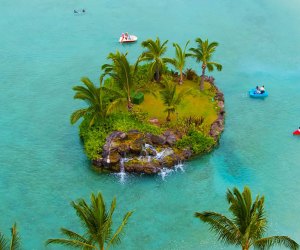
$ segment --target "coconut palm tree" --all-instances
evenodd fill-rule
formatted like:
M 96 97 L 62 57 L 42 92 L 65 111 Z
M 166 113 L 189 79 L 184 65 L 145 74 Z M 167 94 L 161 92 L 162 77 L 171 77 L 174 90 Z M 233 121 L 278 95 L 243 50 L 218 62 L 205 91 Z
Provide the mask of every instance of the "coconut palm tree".
M 143 41 L 141 45 L 147 50 L 142 53 L 141 60 L 144 61 L 150 61 L 151 63 L 151 72 L 155 73 L 155 78 L 156 82 L 160 82 L 161 71 L 166 62 L 167 58 L 162 57 L 165 53 L 167 49 L 166 45 L 168 41 L 169 40 L 165 40 L 162 44 L 159 38 L 157 37 L 155 41 L 151 39 L 149 39 L 145 41 Z
M 202 62 L 202 72 L 200 86 L 200 90 L 204 90 L 204 81 L 206 67 L 209 71 L 213 71 L 215 67 L 216 67 L 218 71 L 222 71 L 222 65 L 213 61 L 211 61 L 211 58 L 216 49 L 219 43 L 215 42 L 209 43 L 208 40 L 203 41 L 200 37 L 195 40 L 197 43 L 197 47 L 195 48 L 190 48 L 189 50 L 194 53 L 187 55 L 195 58 L 197 62 Z
M 187 47 L 190 41 L 188 41 L 185 46 L 183 51 L 182 49 L 177 43 L 173 43 L 173 45 L 175 48 L 175 58 L 171 59 L 168 59 L 167 57 L 166 62 L 167 62 L 171 64 L 178 70 L 179 70 L 180 74 L 180 79 L 179 84 L 182 84 L 183 82 L 183 70 L 185 66 L 186 62 L 187 55 L 186 50 Z
M 73 112 L 71 116 L 71 124 L 76 123 L 81 117 L 89 116 L 90 120 L 90 126 L 91 126 L 101 120 L 105 119 L 108 114 L 112 109 L 113 107 L 117 105 L 123 96 L 119 93 L 113 90 L 109 90 L 109 88 L 100 86 L 101 87 L 96 87 L 93 82 L 89 79 L 84 76 L 81 80 L 85 86 L 76 86 L 72 88 L 76 92 L 73 99 L 79 99 L 85 101 L 89 106 L 85 108 L 80 109 Z M 111 92 L 113 96 L 113 101 L 108 99 L 108 93 Z
M 166 106 L 166 109 L 163 111 L 167 112 L 168 116 L 167 114 L 166 121 L 168 122 L 171 120 L 170 115 L 176 111 L 178 107 L 181 103 L 182 102 L 184 97 L 191 92 L 192 89 L 183 89 L 178 93 L 177 94 L 176 88 L 176 84 L 173 82 L 169 80 L 165 80 L 163 84 L 164 84 L 164 86 L 163 90 L 160 91 L 160 95 L 164 105 Z
M 135 90 L 135 87 L 137 83 L 135 80 L 135 74 L 137 73 L 138 65 L 140 59 L 137 60 L 135 64 L 131 66 L 127 59 L 127 53 L 123 54 L 118 51 L 115 54 L 111 53 L 108 55 L 108 59 L 112 60 L 112 64 L 104 64 L 101 69 L 105 71 L 104 72 L 100 77 L 101 81 L 103 80 L 105 76 L 110 76 L 118 86 L 118 88 L 124 92 L 126 94 L 127 102 L 128 109 L 131 109 L 132 105 L 131 98 L 131 92 Z
M 81 235 L 75 232 L 65 228 L 61 228 L 61 233 L 67 238 L 53 239 L 48 239 L 45 244 L 59 244 L 69 246 L 76 248 L 86 249 L 101 250 L 108 250 L 112 246 L 121 243 L 121 236 L 130 216 L 131 216 L 133 212 L 127 212 L 124 217 L 122 221 L 120 226 L 113 232 L 112 226 L 113 222 L 112 219 L 113 215 L 116 205 L 116 198 L 114 198 L 111 204 L 110 210 L 107 210 L 101 193 L 100 192 L 96 195 L 91 193 L 91 205 L 88 205 L 84 199 L 81 199 L 77 202 L 72 202 L 71 204 L 75 210 L 78 216 L 82 223 L 85 232 Z
M 209 224 L 212 231 L 214 231 L 217 235 L 219 240 L 227 244 L 231 244 L 241 246 L 243 250 L 248 250 L 252 246 L 258 249 L 268 249 L 276 245 L 282 246 L 294 250 L 298 249 L 298 244 L 290 238 L 286 236 L 275 236 L 263 237 L 267 228 L 267 222 L 264 209 L 264 196 L 260 197 L 258 194 L 253 202 L 249 187 L 245 187 L 242 193 L 235 187 L 232 191 L 228 189 L 227 194 L 227 200 L 230 206 L 229 209 L 233 216 L 232 220 L 226 217 L 227 216 L 214 212 L 201 212 L 203 213 L 196 212 L 195 216 L 204 222 Z
M 20 239 L 17 230 L 16 222 L 11 229 L 11 239 L 10 241 L 5 238 L 4 236 L 0 231 L 0 250 L 15 250 L 20 249 Z

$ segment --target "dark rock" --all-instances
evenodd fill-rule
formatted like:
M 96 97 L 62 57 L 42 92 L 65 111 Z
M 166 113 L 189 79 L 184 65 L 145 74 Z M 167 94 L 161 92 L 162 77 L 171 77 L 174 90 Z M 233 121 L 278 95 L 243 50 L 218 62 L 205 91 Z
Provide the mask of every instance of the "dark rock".
M 135 154 L 140 154 L 143 148 L 143 144 L 144 144 L 142 140 L 138 139 L 134 141 L 130 144 L 130 151 Z
M 166 138 L 164 136 L 160 135 L 159 136 L 157 135 L 152 135 L 152 133 L 150 137 L 152 144 L 160 145 L 164 145 L 166 142 Z
M 119 162 L 121 158 L 120 154 L 116 151 L 112 151 L 107 158 L 107 163 L 111 165 L 114 165 Z
M 224 108 L 224 102 L 222 101 L 218 101 L 218 107 L 223 108 Z
M 133 161 L 128 161 L 130 162 L 126 162 L 124 167 L 126 172 L 133 172 L 140 173 L 153 174 L 157 173 L 159 171 L 160 167 L 159 163 L 155 162 L 151 162 L 149 163 L 147 162 L 145 163 Z
M 166 142 L 167 144 L 171 146 L 173 146 L 175 143 L 177 139 L 176 138 L 175 134 L 171 134 L 167 137 Z
M 184 160 L 189 159 L 192 155 L 192 150 L 190 149 L 184 149 L 181 153 L 181 160 Z
M 219 136 L 222 132 L 224 129 L 224 123 L 223 119 L 217 119 L 211 126 L 210 132 L 210 136 L 214 138 L 216 140 L 218 140 Z
M 130 146 L 127 144 L 122 143 L 124 144 L 119 144 L 118 148 L 117 149 L 117 150 L 121 156 L 126 157 L 124 156 L 130 152 Z
M 127 134 L 125 133 L 121 133 L 119 136 L 119 137 L 121 140 L 125 140 L 127 138 Z
M 103 158 L 97 158 L 99 159 L 92 160 L 92 165 L 96 167 L 103 167 L 104 166 L 103 163 Z

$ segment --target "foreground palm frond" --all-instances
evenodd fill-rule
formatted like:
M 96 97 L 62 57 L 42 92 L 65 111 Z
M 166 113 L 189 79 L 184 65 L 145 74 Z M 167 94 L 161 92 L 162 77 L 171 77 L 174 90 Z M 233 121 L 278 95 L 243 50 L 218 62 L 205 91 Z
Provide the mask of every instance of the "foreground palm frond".
M 113 214 L 115 210 L 116 206 L 116 199 L 114 198 L 112 202 L 109 211 L 106 207 L 102 194 L 98 193 L 97 195 L 91 193 L 91 203 L 89 206 L 84 199 L 81 199 L 76 202 L 71 202 L 71 204 L 80 220 L 81 220 L 84 231 L 85 231 L 83 235 L 77 233 L 65 228 L 61 228 L 61 231 L 64 236 L 68 238 L 64 239 L 51 239 L 47 240 L 46 244 L 58 244 L 70 246 L 75 248 L 88 249 L 96 249 L 101 250 L 108 249 L 112 246 L 120 243 L 122 234 L 126 225 L 129 219 L 133 212 L 127 212 L 124 217 L 120 225 L 114 233 L 112 228 L 113 220 Z
M 266 231 L 267 221 L 265 217 L 264 206 L 264 197 L 257 196 L 253 202 L 250 189 L 246 186 L 242 193 L 236 188 L 227 191 L 227 200 L 229 204 L 229 210 L 232 214 L 234 218 L 230 219 L 223 215 L 213 212 L 201 212 L 203 213 L 196 212 L 194 216 L 198 218 L 202 221 L 209 224 L 212 231 L 214 231 L 217 235 L 219 240 L 227 244 L 237 245 L 242 247 L 243 250 L 248 250 L 253 246 L 258 249 L 268 249 L 276 245 L 283 246 L 292 250 L 298 249 L 299 245 L 292 239 L 286 236 L 274 236 L 263 238 L 263 236 Z

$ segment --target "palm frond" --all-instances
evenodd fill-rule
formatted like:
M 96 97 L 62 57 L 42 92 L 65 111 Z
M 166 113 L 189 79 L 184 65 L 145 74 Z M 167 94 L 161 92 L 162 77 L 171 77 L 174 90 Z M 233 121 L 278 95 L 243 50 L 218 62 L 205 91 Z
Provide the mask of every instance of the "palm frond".
M 53 244 L 57 244 L 62 245 L 69 246 L 77 248 L 92 249 L 96 249 L 96 247 L 90 244 L 89 244 L 76 240 L 61 239 L 57 238 L 58 239 L 49 239 L 46 241 L 46 245 Z
M 11 229 L 11 235 L 10 250 L 17 250 L 20 246 L 20 238 L 18 234 L 17 229 L 16 222 Z
M 299 247 L 298 243 L 293 240 L 287 236 L 270 236 L 272 237 L 268 237 L 260 239 L 254 242 L 254 247 L 257 249 L 263 250 L 268 249 L 276 245 L 285 247 L 292 250 L 296 250 L 300 248 Z
M 238 245 L 239 244 L 241 239 L 241 235 L 236 225 L 229 219 L 225 216 L 224 215 L 213 212 L 205 212 L 201 213 L 195 212 L 195 216 L 204 222 L 209 224 L 212 231 L 214 231 L 217 235 L 219 240 L 225 243 Z
M 4 250 L 8 248 L 8 243 L 9 245 L 8 241 L 2 233 L 0 233 L 0 250 Z
M 87 109 L 86 108 L 84 109 L 80 109 L 73 112 L 70 118 L 70 120 L 71 124 L 75 124 L 80 118 L 85 117 L 83 116 L 87 113 Z
M 77 233 L 65 228 L 62 228 L 60 229 L 62 234 L 66 236 L 72 240 L 76 240 L 87 244 L 89 243 L 87 239 L 82 236 L 78 234 Z
M 112 237 L 110 241 L 107 246 L 107 250 L 108 250 L 111 245 L 119 244 L 120 242 L 120 237 L 123 231 L 125 226 L 127 225 L 128 221 L 128 220 L 133 213 L 133 211 L 129 211 L 131 212 L 127 212 L 124 217 L 121 224 L 116 231 Z

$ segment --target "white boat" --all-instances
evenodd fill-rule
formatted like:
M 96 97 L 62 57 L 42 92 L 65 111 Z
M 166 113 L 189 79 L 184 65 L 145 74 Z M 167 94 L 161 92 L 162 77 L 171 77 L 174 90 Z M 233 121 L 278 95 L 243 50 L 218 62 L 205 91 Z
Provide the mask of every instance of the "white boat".
M 127 36 L 122 36 L 119 38 L 119 42 L 122 43 L 129 43 L 136 42 L 138 39 L 138 37 L 134 35 L 129 35 L 126 37 Z

